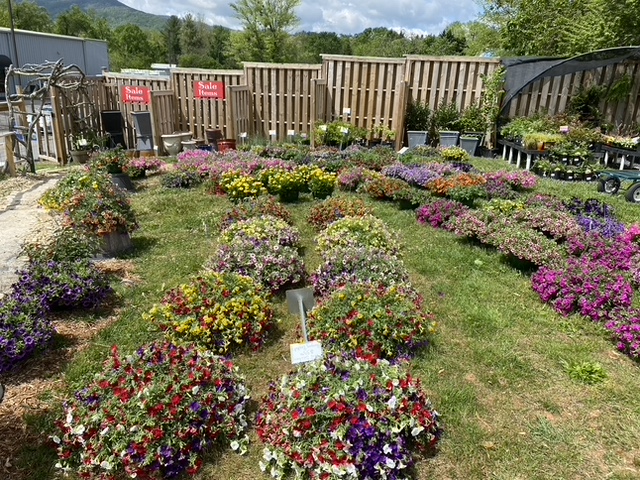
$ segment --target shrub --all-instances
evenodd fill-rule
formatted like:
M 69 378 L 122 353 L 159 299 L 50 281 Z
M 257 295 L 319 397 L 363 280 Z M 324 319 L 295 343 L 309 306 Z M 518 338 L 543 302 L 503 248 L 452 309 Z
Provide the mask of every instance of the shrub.
M 347 191 L 355 191 L 358 187 L 365 179 L 364 169 L 360 167 L 354 167 L 350 168 L 346 168 L 341 170 L 337 177 L 337 183 L 340 190 Z
M 220 354 L 227 354 L 235 347 L 250 345 L 254 350 L 260 348 L 273 325 L 273 312 L 267 296 L 262 287 L 249 277 L 230 272 L 226 273 L 208 272 L 187 284 L 183 284 L 167 293 L 160 306 L 155 306 L 143 317 L 159 326 L 172 341 L 187 343 L 191 342 Z
M 423 224 L 428 224 L 435 228 L 440 228 L 449 229 L 447 222 L 451 219 L 469 210 L 468 207 L 456 201 L 443 199 L 437 199 L 421 207 L 416 211 L 417 221 Z
M 410 376 L 402 365 L 392 365 L 383 360 L 371 361 L 357 358 L 331 357 L 323 361 L 301 365 L 296 372 L 283 377 L 281 381 L 272 384 L 259 410 L 256 423 L 258 435 L 265 446 L 260 468 L 276 478 L 283 478 L 290 472 L 300 479 L 339 478 L 351 479 L 380 478 L 394 479 L 407 478 L 415 462 L 414 451 L 428 453 L 434 450 L 442 434 L 437 413 L 432 407 L 418 380 Z
M 242 172 L 234 171 L 230 171 L 223 174 L 220 181 L 220 187 L 223 192 L 227 194 L 228 198 L 232 201 L 239 201 L 248 198 L 255 198 L 268 193 L 263 183 L 252 176 Z
M 485 173 L 484 176 L 487 181 L 498 182 L 503 182 L 509 185 L 513 190 L 520 191 L 527 191 L 532 190 L 537 186 L 538 180 L 537 176 L 527 171 L 498 171 L 496 172 Z
M 362 200 L 354 198 L 344 197 L 332 197 L 312 207 L 306 220 L 317 230 L 321 230 L 334 221 L 347 216 L 354 217 L 361 217 L 372 213 L 371 211 Z
M 384 223 L 379 219 L 371 215 L 367 215 L 362 217 L 344 217 L 332 223 L 316 237 L 318 253 L 323 256 L 333 248 L 348 246 L 367 246 L 378 249 L 393 255 L 399 253 L 399 246 L 396 235 L 388 229 Z
M 55 331 L 50 321 L 47 317 L 46 307 L 39 297 L 29 297 L 13 292 L 0 300 L 0 373 L 11 371 L 15 367 L 46 347 L 51 340 Z
M 532 276 L 532 282 L 533 288 L 544 303 L 550 303 L 553 308 L 561 314 L 566 315 L 576 312 L 596 322 L 609 319 L 611 312 L 617 309 L 625 309 L 631 306 L 633 294 L 633 288 L 623 274 L 612 270 L 584 259 L 570 258 L 562 268 L 542 268 Z
M 217 160 L 211 152 L 197 149 L 181 151 L 177 156 L 177 162 L 175 165 L 175 169 L 180 172 L 189 172 L 196 173 L 201 177 L 206 177 L 211 173 Z
M 107 172 L 121 172 L 128 167 L 130 159 L 126 154 L 126 152 L 120 147 L 100 151 L 95 155 L 94 155 L 90 161 L 89 166 L 91 170 L 99 170 Z
M 253 217 L 233 223 L 221 232 L 220 243 L 229 245 L 236 241 L 242 240 L 255 241 L 269 241 L 276 245 L 295 247 L 299 246 L 300 242 L 300 236 L 298 230 L 287 223 L 285 221 L 269 215 L 263 215 L 259 217 Z
M 392 200 L 394 195 L 405 187 L 405 182 L 399 179 L 389 178 L 377 174 L 366 180 L 361 189 L 372 198 L 378 200 Z
M 159 170 L 166 165 L 163 161 L 156 157 L 141 157 L 139 158 L 135 158 L 130 160 L 123 170 L 126 173 L 132 178 L 140 178 L 145 176 L 146 172 Z
M 605 327 L 612 332 L 613 339 L 616 343 L 619 351 L 627 355 L 636 361 L 640 360 L 640 310 L 633 308 L 619 310 L 611 314 L 612 320 Z
M 428 184 L 427 188 L 435 195 L 445 196 L 449 195 L 450 191 L 455 188 L 481 186 L 487 182 L 486 181 L 483 176 L 465 173 L 438 178 Z
M 319 302 L 309 314 L 308 321 L 309 338 L 321 340 L 327 350 L 339 352 L 351 349 L 359 349 L 366 354 L 389 359 L 411 354 L 427 345 L 435 330 L 436 325 L 433 316 L 423 311 L 422 298 L 410 289 L 401 287 L 359 283 L 342 287 L 326 296 Z
M 65 214 L 64 225 L 76 229 L 84 229 L 96 235 L 119 231 L 131 232 L 137 228 L 137 222 L 126 192 L 113 184 L 109 175 L 100 171 L 76 171 L 70 173 L 54 187 L 46 192 L 39 202 L 48 209 L 60 212 Z
M 221 228 L 224 229 L 228 227 L 232 224 L 242 220 L 267 215 L 280 219 L 291 225 L 292 223 L 292 216 L 285 206 L 280 203 L 272 196 L 250 197 L 242 200 L 235 206 L 224 214 L 221 221 Z
M 471 157 L 468 152 L 460 147 L 454 146 L 443 148 L 440 151 L 440 155 L 444 161 L 449 162 L 463 162 L 465 163 L 470 161 Z
M 380 250 L 364 246 L 335 247 L 323 256 L 323 261 L 311 277 L 311 282 L 317 295 L 324 296 L 341 286 L 362 283 L 380 284 L 387 286 L 407 284 L 408 280 L 408 273 L 401 259 Z
M 384 168 L 382 173 L 388 177 L 401 179 L 408 183 L 409 185 L 425 189 L 430 182 L 441 177 L 443 175 L 431 167 L 436 164 L 418 165 L 405 165 L 401 163 L 397 163 Z
M 299 283 L 305 279 L 306 275 L 303 260 L 296 248 L 289 246 L 282 246 L 273 240 L 240 238 L 221 245 L 207 265 L 210 269 L 220 272 L 233 272 L 248 276 L 270 292 L 276 292 L 286 286 L 290 286 Z
M 317 168 L 310 172 L 308 180 L 308 187 L 314 198 L 324 199 L 332 194 L 336 185 L 336 175 L 331 173 L 325 172 L 321 169 Z
M 176 478 L 184 472 L 194 475 L 201 469 L 203 453 L 213 445 L 230 443 L 232 449 L 244 451 L 247 443 L 245 411 L 248 397 L 246 388 L 230 362 L 205 351 L 184 348 L 167 343 L 155 343 L 141 348 L 132 355 L 122 359 L 115 346 L 102 372 L 98 373 L 90 384 L 65 402 L 63 416 L 57 423 L 59 434 L 51 438 L 57 445 L 59 461 L 56 466 L 64 472 L 74 472 L 83 477 L 119 478 L 124 474 L 131 478 Z
M 113 292 L 105 275 L 86 259 L 81 259 L 72 261 L 31 261 L 24 270 L 18 272 L 18 280 L 13 286 L 14 291 L 25 297 L 39 297 L 48 310 L 81 308 L 90 309 L 98 306 Z
M 486 189 L 482 186 L 474 185 L 476 186 L 462 186 L 451 188 L 448 192 L 448 197 L 466 206 L 473 207 L 476 201 L 480 199 L 485 199 L 487 195 Z

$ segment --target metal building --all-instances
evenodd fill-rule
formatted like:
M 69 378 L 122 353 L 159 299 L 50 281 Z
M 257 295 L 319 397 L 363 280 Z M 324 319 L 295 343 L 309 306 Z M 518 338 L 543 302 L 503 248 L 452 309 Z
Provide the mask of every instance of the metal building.
M 29 31 L 21 30 L 15 30 L 15 44 L 17 48 L 17 61 L 11 29 L 7 28 L 0 28 L 0 63 L 4 60 L 1 56 L 8 57 L 10 63 L 21 67 L 25 64 L 38 64 L 47 61 L 54 62 L 62 58 L 65 65 L 76 64 L 86 74 L 92 76 L 101 74 L 103 69 L 109 69 L 109 60 L 107 42 L 103 40 L 85 39 L 76 37 Z M 4 91 L 4 69 L 2 69 L 2 78 L 0 83 Z

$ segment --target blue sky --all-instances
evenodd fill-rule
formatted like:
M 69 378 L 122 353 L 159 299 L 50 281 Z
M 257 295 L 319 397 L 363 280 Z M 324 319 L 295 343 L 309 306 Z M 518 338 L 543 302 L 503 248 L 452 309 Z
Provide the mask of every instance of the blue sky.
M 480 9 L 475 0 L 302 0 L 302 4 L 295 10 L 300 20 L 300 25 L 297 30 L 316 31 L 330 31 L 342 34 L 354 34 L 370 27 L 385 27 L 410 33 L 427 34 L 438 34 L 448 25 L 456 21 L 465 22 L 477 18 Z M 164 15 L 176 15 L 181 17 L 190 13 L 210 24 L 215 24 L 238 29 L 239 25 L 227 0 L 119 0 L 124 4 L 146 12 Z

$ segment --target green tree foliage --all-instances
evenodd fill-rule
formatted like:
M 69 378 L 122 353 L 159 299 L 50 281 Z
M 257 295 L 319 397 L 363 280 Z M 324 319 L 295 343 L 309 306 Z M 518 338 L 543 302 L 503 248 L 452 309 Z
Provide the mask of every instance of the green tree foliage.
M 122 68 L 129 68 L 148 69 L 155 58 L 153 46 L 150 40 L 150 36 L 146 33 L 137 25 L 129 24 L 116 28 L 113 32 L 110 44 L 111 63 L 113 70 L 119 70 Z
M 111 30 L 106 20 L 101 18 L 92 10 L 85 12 L 75 5 L 59 16 L 56 21 L 55 31 L 59 34 L 87 38 L 109 40 L 111 35 Z
M 295 61 L 301 63 L 322 63 L 322 59 L 321 54 L 340 54 L 349 55 L 353 54 L 349 37 L 341 36 L 333 32 L 301 32 L 294 35 L 294 39 L 296 56 Z
M 572 55 L 599 49 L 627 45 L 637 45 L 640 40 L 640 0 L 544 0 L 484 0 L 484 19 L 500 31 L 500 49 L 504 54 L 549 56 Z
M 19 29 L 42 32 L 53 32 L 54 28 L 54 24 L 52 19 L 46 9 L 29 0 L 18 3 L 11 1 L 15 28 Z M 8 3 L 5 1 L 0 4 L 0 26 L 9 28 L 11 25 L 11 21 L 9 13 Z
M 180 36 L 182 22 L 179 17 L 174 15 L 169 17 L 161 32 L 164 41 L 166 52 L 166 62 L 172 64 L 176 64 L 181 53 Z
M 242 37 L 236 39 L 234 46 L 235 54 L 238 60 L 247 60 L 273 62 L 281 62 L 286 60 L 291 51 L 290 44 L 290 30 L 298 24 L 298 18 L 295 13 L 295 8 L 300 5 L 301 0 L 240 0 L 230 5 L 243 27 Z

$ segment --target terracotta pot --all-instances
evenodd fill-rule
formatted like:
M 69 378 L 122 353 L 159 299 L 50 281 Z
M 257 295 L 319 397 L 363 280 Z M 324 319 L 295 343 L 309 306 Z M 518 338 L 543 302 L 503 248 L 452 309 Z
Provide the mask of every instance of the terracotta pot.
M 218 151 L 221 153 L 232 150 L 236 150 L 236 140 L 232 139 L 226 139 L 224 140 L 219 140 L 217 143 Z

